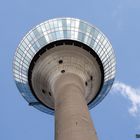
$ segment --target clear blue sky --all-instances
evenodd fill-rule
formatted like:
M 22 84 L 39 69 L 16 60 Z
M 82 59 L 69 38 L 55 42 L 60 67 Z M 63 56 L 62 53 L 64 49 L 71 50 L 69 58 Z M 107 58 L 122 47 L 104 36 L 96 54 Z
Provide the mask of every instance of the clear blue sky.
M 135 134 L 140 132 L 140 66 L 140 14 L 140 0 L 73 0 L 9 0 L 1 0 L 0 3 L 0 72 L 0 86 L 1 90 L 0 95 L 0 140 L 54 140 L 54 117 L 41 112 L 32 107 L 29 107 L 27 103 L 20 94 L 15 85 L 12 72 L 12 63 L 15 50 L 23 36 L 34 26 L 48 19 L 58 17 L 73 17 L 85 20 L 95 25 L 103 31 L 108 37 L 112 43 L 114 49 L 115 49 L 117 60 L 117 67 L 116 86 L 99 105 L 90 111 L 98 134 L 99 140 L 135 140 Z

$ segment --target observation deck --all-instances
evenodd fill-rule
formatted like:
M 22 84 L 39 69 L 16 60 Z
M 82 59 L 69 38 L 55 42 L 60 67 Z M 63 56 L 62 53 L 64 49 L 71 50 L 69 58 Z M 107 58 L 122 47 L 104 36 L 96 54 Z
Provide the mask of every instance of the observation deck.
M 84 92 L 84 96 L 87 103 L 89 110 L 95 106 L 102 101 L 109 91 L 113 83 L 115 76 L 115 67 L 116 63 L 115 58 L 114 51 L 111 44 L 107 38 L 99 29 L 92 25 L 84 21 L 78 19 L 70 18 L 57 18 L 50 20 L 46 21 L 38 25 L 28 32 L 22 40 L 19 45 L 15 53 L 13 65 L 13 71 L 15 80 L 17 87 L 22 95 L 27 101 L 29 105 L 33 106 L 43 112 L 50 114 L 54 114 L 55 103 L 55 97 L 56 85 L 61 85 L 61 83 L 58 83 L 58 79 L 65 78 L 68 74 L 72 82 L 72 76 L 76 75 L 80 78 L 73 81 Z M 68 81 L 68 79 L 65 80 Z

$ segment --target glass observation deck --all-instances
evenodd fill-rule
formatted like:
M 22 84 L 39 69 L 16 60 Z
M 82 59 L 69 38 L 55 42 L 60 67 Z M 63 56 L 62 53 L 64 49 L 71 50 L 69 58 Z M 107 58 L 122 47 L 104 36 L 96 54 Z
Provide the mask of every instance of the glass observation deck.
M 42 23 L 38 25 L 28 32 L 22 40 L 16 50 L 13 63 L 13 71 L 16 84 L 19 90 L 22 95 L 29 103 L 29 104 L 42 111 L 49 114 L 53 114 L 54 112 L 55 111 L 45 106 L 38 101 L 32 93 L 31 89 L 30 88 L 28 77 L 28 71 L 32 60 L 39 50 L 40 50 L 45 46 L 55 41 L 64 40 L 71 40 L 80 42 L 88 46 L 93 49 L 96 54 L 97 54 L 101 61 L 103 66 L 104 75 L 103 84 L 99 94 L 98 95 L 93 101 L 88 104 L 89 109 L 93 108 L 95 106 L 100 102 L 102 101 L 109 91 L 113 83 L 115 76 L 115 70 L 116 62 L 115 58 L 114 51 L 112 48 L 111 44 L 105 35 L 98 29 L 94 26 L 84 21 L 78 19 L 70 18 L 58 18 L 50 20 L 49 20 Z

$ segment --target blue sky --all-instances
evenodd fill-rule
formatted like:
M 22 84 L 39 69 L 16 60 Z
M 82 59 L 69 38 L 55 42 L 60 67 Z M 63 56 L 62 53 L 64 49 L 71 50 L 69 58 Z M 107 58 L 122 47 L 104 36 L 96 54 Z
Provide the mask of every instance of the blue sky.
M 29 107 L 26 101 L 22 97 L 17 89 L 13 79 L 12 70 L 12 63 L 15 50 L 23 36 L 34 26 L 48 19 L 58 17 L 73 17 L 85 20 L 95 25 L 108 36 L 115 50 L 117 59 L 117 69 L 116 80 L 113 88 L 104 100 L 96 107 L 90 111 L 98 134 L 99 140 L 135 140 L 135 134 L 140 132 L 140 62 L 139 64 L 140 56 L 140 46 L 139 42 L 140 38 L 139 36 L 140 32 L 140 1 L 138 0 L 96 0 L 54 0 L 19 0 L 10 1 L 8 0 L 0 1 L 0 43 L 0 84 L 1 88 L 0 97 L 0 140 L 23 140 L 27 139 L 42 140 L 54 140 L 54 117 L 41 112 L 32 107 Z

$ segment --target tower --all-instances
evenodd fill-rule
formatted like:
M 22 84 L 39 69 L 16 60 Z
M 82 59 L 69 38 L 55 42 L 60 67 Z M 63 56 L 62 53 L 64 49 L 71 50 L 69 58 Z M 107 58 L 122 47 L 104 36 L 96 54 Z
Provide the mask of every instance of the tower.
M 58 18 L 56 19 L 48 20 L 38 25 L 28 32 L 22 40 L 19 45 L 14 56 L 13 69 L 14 76 L 17 87 L 22 95 L 27 101 L 29 105 L 33 106 L 43 112 L 50 114 L 55 115 L 55 140 L 97 140 L 96 132 L 93 125 L 88 109 L 92 108 L 102 101 L 109 91 L 113 83 L 115 76 L 115 59 L 114 52 L 110 43 L 106 36 L 97 28 L 84 21 L 78 19 L 70 18 Z

